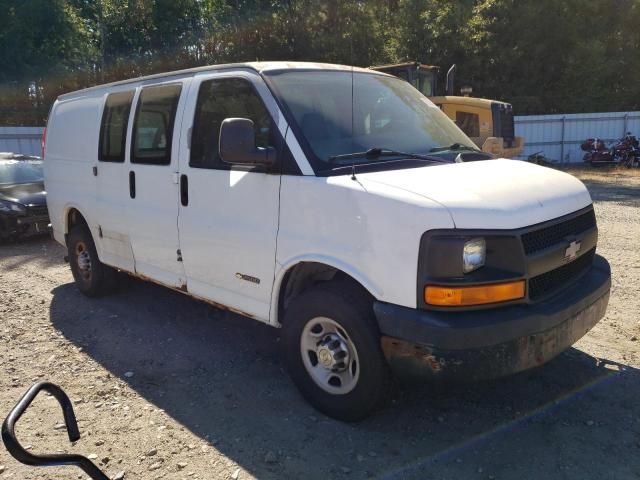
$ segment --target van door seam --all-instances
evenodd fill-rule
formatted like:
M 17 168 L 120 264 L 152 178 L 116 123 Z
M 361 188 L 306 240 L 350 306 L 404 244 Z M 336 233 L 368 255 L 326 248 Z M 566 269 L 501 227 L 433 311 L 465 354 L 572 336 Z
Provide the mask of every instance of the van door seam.
M 274 256 L 273 275 L 271 286 L 271 292 L 270 298 L 273 299 L 273 295 L 275 286 L 276 278 L 276 265 L 278 265 L 277 259 L 278 255 L 278 249 L 279 233 L 281 214 L 281 201 L 282 179 L 283 162 L 280 162 L 280 170 L 278 190 L 277 220 L 276 231 L 276 236 Z M 272 315 L 273 301 L 269 301 L 269 319 L 271 322 Z M 285 139 L 289 129 L 288 124 L 285 133 Z

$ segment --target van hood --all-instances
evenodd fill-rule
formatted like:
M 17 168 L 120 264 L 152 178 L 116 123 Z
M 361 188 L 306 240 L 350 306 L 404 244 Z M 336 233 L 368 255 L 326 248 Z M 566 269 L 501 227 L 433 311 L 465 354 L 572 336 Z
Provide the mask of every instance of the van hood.
M 398 170 L 357 174 L 358 179 L 365 189 L 373 183 L 424 197 L 440 204 L 448 210 L 456 227 L 466 229 L 515 229 L 543 222 L 574 212 L 591 204 L 591 198 L 583 183 L 571 175 L 549 168 L 521 161 L 500 159 L 465 163 L 459 163 Z M 407 195 L 407 201 L 411 201 L 412 195 Z

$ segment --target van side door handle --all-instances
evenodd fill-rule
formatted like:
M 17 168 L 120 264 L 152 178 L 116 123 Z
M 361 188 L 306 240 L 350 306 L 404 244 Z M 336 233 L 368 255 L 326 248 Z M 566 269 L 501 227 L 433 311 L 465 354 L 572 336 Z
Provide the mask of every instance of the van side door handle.
M 130 198 L 134 199 L 136 196 L 135 171 L 130 171 L 129 174 L 129 188 Z
M 188 177 L 184 174 L 180 176 L 180 193 L 181 205 L 184 206 L 188 206 L 189 201 L 188 192 Z

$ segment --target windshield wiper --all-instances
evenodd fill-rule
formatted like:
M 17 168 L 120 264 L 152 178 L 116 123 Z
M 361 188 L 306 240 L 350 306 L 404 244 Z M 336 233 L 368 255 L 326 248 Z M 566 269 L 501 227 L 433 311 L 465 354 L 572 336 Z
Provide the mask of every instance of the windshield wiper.
M 431 148 L 430 151 L 432 153 L 448 151 L 461 151 L 463 150 L 477 152 L 483 152 L 476 148 L 468 146 L 463 144 L 458 143 L 454 143 L 448 146 L 443 146 Z
M 397 157 L 402 157 L 402 159 L 415 159 L 433 162 L 444 163 L 451 163 L 440 158 L 428 155 L 404 152 L 376 147 L 374 147 L 366 151 L 337 155 L 329 157 L 328 160 L 331 163 L 341 160 L 345 160 L 363 158 L 374 160 L 383 157 L 388 157 L 392 156 Z

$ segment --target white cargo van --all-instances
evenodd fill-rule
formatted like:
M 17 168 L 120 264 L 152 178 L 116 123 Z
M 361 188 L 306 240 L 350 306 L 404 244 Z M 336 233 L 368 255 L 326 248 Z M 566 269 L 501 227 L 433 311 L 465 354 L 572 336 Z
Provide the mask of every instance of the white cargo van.
M 365 417 L 379 405 L 389 392 L 389 364 L 407 372 L 420 370 L 435 378 L 460 377 L 478 379 L 516 372 L 544 363 L 577 341 L 604 316 L 609 297 L 610 271 L 607 261 L 596 254 L 597 228 L 591 197 L 582 183 L 570 175 L 523 162 L 505 160 L 467 161 L 486 158 L 440 110 L 403 80 L 370 70 L 312 63 L 250 63 L 207 67 L 109 84 L 61 96 L 51 108 L 45 146 L 45 178 L 54 237 L 68 248 L 70 265 L 79 289 L 89 297 L 109 292 L 118 270 L 149 280 L 283 329 L 283 346 L 291 376 L 307 400 L 326 414 L 349 421 Z

